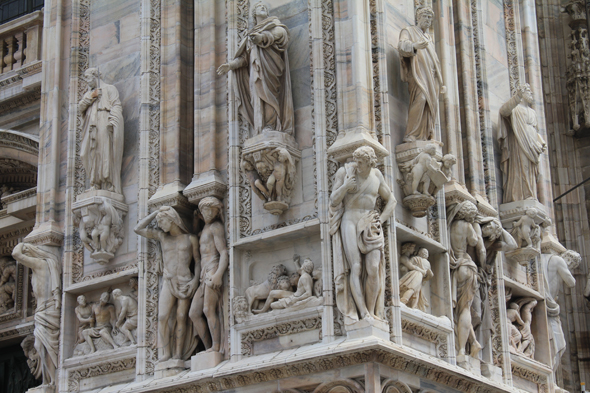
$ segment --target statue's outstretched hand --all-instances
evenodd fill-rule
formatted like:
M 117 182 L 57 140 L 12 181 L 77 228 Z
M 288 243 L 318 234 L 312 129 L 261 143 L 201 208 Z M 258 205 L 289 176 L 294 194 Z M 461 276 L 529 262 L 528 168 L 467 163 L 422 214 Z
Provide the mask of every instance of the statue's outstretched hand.
M 220 75 L 224 75 L 228 73 L 231 69 L 230 64 L 226 63 L 224 64 L 222 64 L 217 70 L 217 74 Z

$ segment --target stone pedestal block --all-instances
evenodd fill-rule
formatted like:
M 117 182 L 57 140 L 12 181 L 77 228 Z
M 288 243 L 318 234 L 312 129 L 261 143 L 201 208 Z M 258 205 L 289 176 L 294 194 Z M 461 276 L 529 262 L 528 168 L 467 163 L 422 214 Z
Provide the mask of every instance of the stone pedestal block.
M 27 392 L 28 393 L 55 393 L 55 386 L 53 385 L 42 385 L 40 386 L 28 389 Z
M 154 376 L 156 379 L 168 377 L 173 376 L 185 370 L 186 368 L 185 361 L 178 359 L 170 359 L 163 362 L 159 362 L 154 369 Z
M 500 218 L 504 227 L 506 228 L 510 228 L 512 223 L 518 220 L 525 214 L 527 209 L 534 208 L 538 210 L 539 214 L 539 218 L 535 220 L 537 224 L 541 224 L 549 219 L 547 209 L 543 204 L 536 200 L 522 200 L 524 201 L 519 201 L 502 204 L 500 206 Z
M 363 127 L 359 127 L 356 129 L 348 130 L 340 134 L 337 139 L 328 150 L 328 154 L 338 161 L 342 163 L 346 162 L 350 158 L 351 158 L 354 151 L 361 146 L 369 146 L 373 148 L 377 157 L 381 159 L 389 154 L 389 151 L 383 146 L 371 135 L 369 131 Z
M 208 369 L 212 368 L 216 366 L 223 361 L 223 355 L 219 352 L 213 351 L 211 352 L 201 352 L 191 357 L 191 371 L 196 371 Z
M 483 363 L 482 365 L 481 363 L 481 374 L 485 377 L 493 381 L 498 383 L 502 383 L 502 369 L 499 367 L 487 363 Z
M 194 176 L 192 181 L 183 191 L 184 196 L 193 204 L 197 205 L 200 200 L 206 197 L 211 196 L 217 197 L 218 199 L 223 200 L 227 189 L 226 183 L 219 172 L 215 169 L 210 171 Z
M 466 201 L 469 201 L 475 204 L 477 204 L 476 200 L 467 190 L 464 185 L 452 180 L 452 181 L 446 184 L 444 189 L 445 195 L 445 203 L 447 208 L 452 205 Z
M 384 340 L 389 340 L 389 326 L 387 322 L 373 319 L 373 320 L 362 319 L 362 320 L 351 323 L 346 325 L 347 338 L 351 339 L 355 339 L 373 336 L 377 337 Z
M 457 365 L 476 375 L 481 376 L 481 369 L 480 360 L 472 357 L 468 355 L 459 355 L 456 357 Z
M 442 152 L 443 143 L 435 140 L 431 140 L 427 141 L 417 141 L 405 143 L 396 146 L 395 150 L 397 165 L 411 161 L 421 153 L 427 145 L 432 144 L 437 146 L 435 158 L 438 161 L 442 160 L 443 155 Z

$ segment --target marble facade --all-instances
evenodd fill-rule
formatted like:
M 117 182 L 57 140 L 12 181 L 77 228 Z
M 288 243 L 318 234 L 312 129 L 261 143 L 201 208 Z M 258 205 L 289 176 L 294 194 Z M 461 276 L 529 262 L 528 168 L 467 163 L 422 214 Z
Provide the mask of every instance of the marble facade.
M 583 88 L 588 36 L 583 1 L 571 0 L 555 15 L 559 1 L 301 0 L 197 0 L 55 0 L 37 12 L 0 26 L 0 36 L 13 53 L 0 69 L 0 345 L 21 342 L 34 378 L 30 392 L 361 392 L 577 392 L 590 371 L 583 361 L 588 301 L 584 298 L 590 237 L 586 204 L 590 189 L 579 188 L 553 203 L 553 199 L 584 180 L 588 103 Z M 31 264 L 32 259 L 58 260 L 58 283 Z M 572 32 L 555 32 L 556 19 Z M 554 77 L 567 68 L 567 80 Z M 43 40 L 33 40 L 42 25 Z

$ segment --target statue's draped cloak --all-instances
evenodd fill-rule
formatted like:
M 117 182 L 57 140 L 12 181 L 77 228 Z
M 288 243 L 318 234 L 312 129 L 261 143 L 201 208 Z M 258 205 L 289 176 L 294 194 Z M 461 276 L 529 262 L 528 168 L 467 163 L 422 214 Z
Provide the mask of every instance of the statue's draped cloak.
M 288 28 L 276 17 L 268 17 L 249 31 L 245 37 L 240 43 L 234 59 L 240 67 L 234 70 L 235 81 L 234 86 L 240 112 L 254 128 L 255 134 L 260 133 L 265 127 L 269 127 L 276 131 L 281 131 L 292 135 L 294 126 L 294 118 L 293 103 L 287 47 L 289 39 Z M 263 35 L 263 42 L 259 45 L 255 45 L 250 41 L 249 36 L 255 33 Z
M 500 117 L 499 121 L 500 127 L 499 140 L 501 148 L 501 169 L 503 173 L 503 203 L 531 199 L 537 199 L 537 184 L 539 177 L 539 158 L 543 150 L 545 143 L 537 131 L 537 114 L 533 109 L 523 105 L 519 105 L 519 97 L 514 95 L 500 110 Z
M 82 141 L 80 151 L 80 157 L 87 172 L 86 176 L 90 181 L 91 185 L 96 184 L 100 185 L 105 182 L 112 183 L 115 192 L 122 194 L 121 181 L 121 172 L 124 138 L 124 123 L 121 104 L 118 91 L 114 86 L 106 84 L 100 84 L 102 95 L 94 101 L 91 97 L 92 91 L 86 92 L 80 103 L 82 107 L 86 106 L 82 128 Z M 107 129 L 108 124 L 114 128 L 112 133 Z
M 410 104 L 405 137 L 412 137 L 416 140 L 431 140 L 434 136 L 435 124 L 439 105 L 438 100 L 440 85 L 437 75 L 440 75 L 440 65 L 432 38 L 416 26 L 409 26 L 401 31 L 398 48 L 400 53 L 401 69 L 401 79 L 409 84 Z M 428 46 L 420 50 L 415 50 L 412 44 L 428 40 Z

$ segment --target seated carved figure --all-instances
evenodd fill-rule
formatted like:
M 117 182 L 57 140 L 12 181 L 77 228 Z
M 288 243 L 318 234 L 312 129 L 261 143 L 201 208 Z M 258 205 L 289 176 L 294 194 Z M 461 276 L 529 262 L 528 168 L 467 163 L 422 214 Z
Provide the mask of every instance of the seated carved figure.
M 427 249 L 422 248 L 418 251 L 418 255 L 411 258 L 410 263 L 411 269 L 400 279 L 400 294 L 402 294 L 400 301 L 404 304 L 411 308 L 416 308 L 425 311 L 428 306 L 428 302 L 422 291 L 423 282 L 430 280 L 433 276 L 428 259 L 429 254 Z
M 312 275 L 314 268 L 313 262 L 309 259 L 306 259 L 303 264 L 301 276 L 298 282 L 297 291 L 290 296 L 283 298 L 271 303 L 270 306 L 273 309 L 284 309 L 295 305 L 300 302 L 302 302 L 313 296 L 313 280 Z M 270 295 L 267 303 L 271 300 Z

